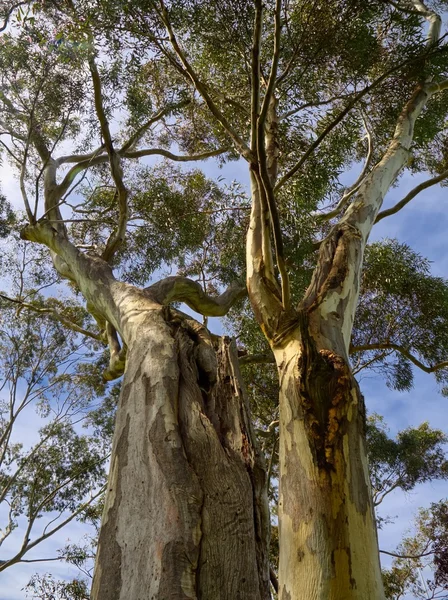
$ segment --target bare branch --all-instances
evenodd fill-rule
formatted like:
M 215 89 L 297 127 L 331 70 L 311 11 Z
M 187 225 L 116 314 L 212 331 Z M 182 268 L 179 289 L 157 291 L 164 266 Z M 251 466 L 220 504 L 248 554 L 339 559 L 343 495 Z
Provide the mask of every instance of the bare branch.
M 26 142 L 25 147 L 23 158 L 21 162 L 21 167 L 19 183 L 22 197 L 29 222 L 33 224 L 35 220 L 29 201 L 26 189 L 25 182 L 26 173 L 29 147 L 31 135 L 31 126 L 28 132 L 28 137 Z
M 79 326 L 62 315 L 52 308 L 46 307 L 40 307 L 36 305 L 28 303 L 16 298 L 11 298 L 1 293 L 0 292 L 0 297 L 12 303 L 19 305 L 19 306 L 40 314 L 48 314 L 55 318 L 71 330 L 98 341 L 102 341 L 102 338 L 100 334 L 96 334 Z
M 192 309 L 205 316 L 225 316 L 234 302 L 246 295 L 246 288 L 239 283 L 234 283 L 224 292 L 219 296 L 214 298 L 207 295 L 199 283 L 188 278 L 177 276 L 173 276 L 162 280 L 145 289 L 149 296 L 159 303 L 164 305 L 174 302 L 184 302 Z
M 128 150 L 132 149 L 149 129 L 153 124 L 159 121 L 164 117 L 168 115 L 177 109 L 182 108 L 190 104 L 192 100 L 188 99 L 182 101 L 175 104 L 169 105 L 159 111 L 137 130 L 121 148 L 119 152 L 121 155 Z
M 258 120 L 258 129 L 264 126 L 270 103 L 275 89 L 278 65 L 280 54 L 281 22 L 281 12 L 282 0 L 276 0 L 275 11 L 274 34 L 274 44 L 269 77 L 266 91 Z
M 278 594 L 279 587 L 278 580 L 278 579 L 274 570 L 272 567 L 273 566 L 270 566 L 269 575 L 271 584 L 276 594 Z
M 222 154 L 228 150 L 228 147 L 224 147 L 208 151 L 194 155 L 177 155 L 172 153 L 167 150 L 159 148 L 143 149 L 142 150 L 128 151 L 122 154 L 123 158 L 131 159 L 154 155 L 159 155 L 174 161 L 177 162 L 191 162 L 203 160 Z
M 30 2 L 29 0 L 28 1 L 24 1 L 16 3 L 17 4 L 12 5 L 6 14 L 3 24 L 0 28 L 0 33 L 4 31 L 7 27 L 9 23 L 9 21 L 14 11 L 21 6 L 27 5 L 31 3 Z
M 257 127 L 259 113 L 260 99 L 260 45 L 262 25 L 262 4 L 261 0 L 255 1 L 255 13 L 253 29 L 252 46 L 251 55 L 252 53 L 251 68 L 251 150 L 253 154 L 257 154 L 258 142 L 258 125 Z
M 403 346 L 389 342 L 384 342 L 382 343 L 378 343 L 355 346 L 350 346 L 350 354 L 363 351 L 380 350 L 385 350 L 390 349 L 400 353 L 401 354 L 416 366 L 427 373 L 432 373 L 441 369 L 448 367 L 448 361 L 443 361 L 432 366 L 428 366 L 423 363 L 412 354 Z
M 398 10 L 407 14 L 412 14 L 421 16 L 421 15 L 420 11 L 410 8 L 410 6 L 404 6 L 399 3 L 392 0 L 383 0 L 388 4 L 389 4 Z
M 273 353 L 267 353 L 265 354 L 254 354 L 252 355 L 248 354 L 242 355 L 238 357 L 240 365 L 251 364 L 275 364 L 275 359 Z
M 400 201 L 390 208 L 380 212 L 376 217 L 375 224 L 384 218 L 392 215 L 397 213 L 403 208 L 416 196 L 422 191 L 448 178 L 448 170 L 445 170 L 440 174 L 421 183 L 414 188 Z
M 338 100 L 345 100 L 353 94 L 346 94 L 344 95 L 338 95 L 324 100 L 318 101 L 312 101 L 302 104 L 297 107 L 279 115 L 279 121 L 282 121 L 293 116 L 302 110 L 308 108 L 312 108 L 326 105 Z
M 86 154 L 73 154 L 60 157 L 55 161 L 58 167 L 63 164 L 72 163 L 78 163 L 86 161 L 89 161 L 97 156 L 101 154 L 101 152 L 106 152 L 104 144 L 102 146 L 91 152 Z
M 78 163 L 70 169 L 58 187 L 59 195 L 61 196 L 66 193 L 72 183 L 78 174 L 93 166 L 104 163 L 108 161 L 108 155 L 103 153 L 105 147 L 101 147 L 94 152 L 86 155 L 71 155 L 67 157 L 62 157 L 64 163 L 73 162 Z M 131 159 L 135 159 L 147 156 L 162 156 L 176 162 L 191 162 L 203 160 L 222 154 L 229 149 L 224 147 L 194 155 L 177 155 L 167 150 L 160 148 L 152 148 L 128 151 L 124 153 L 118 150 L 117 154 L 122 158 Z M 58 158 L 58 163 L 62 160 Z
M 421 14 L 429 23 L 428 40 L 428 46 L 430 47 L 435 45 L 439 42 L 442 21 L 440 16 L 434 11 L 427 8 L 423 1 L 419 0 L 412 0 L 412 4 L 413 4 L 417 12 Z
M 253 158 L 252 153 L 247 145 L 230 124 L 213 100 L 208 92 L 207 87 L 199 79 L 196 73 L 190 64 L 178 43 L 170 21 L 168 12 L 162 0 L 161 1 L 162 8 L 160 15 L 163 23 L 167 31 L 171 44 L 185 71 L 183 75 L 188 77 L 204 100 L 210 111 L 227 132 L 233 141 L 236 148 L 243 158 L 250 162 Z
M 317 222 L 326 222 L 337 216 L 345 207 L 348 203 L 351 197 L 357 192 L 363 181 L 368 171 L 373 152 L 372 135 L 365 116 L 363 114 L 362 116 L 365 128 L 368 145 L 367 154 L 363 168 L 360 174 L 356 180 L 345 192 L 335 208 L 331 211 L 317 217 Z
M 108 122 L 104 108 L 103 97 L 101 86 L 101 81 L 93 54 L 90 54 L 88 61 L 92 78 L 94 93 L 95 109 L 99 121 L 104 143 L 109 159 L 111 174 L 117 190 L 119 214 L 119 220 L 117 228 L 111 235 L 108 240 L 104 251 L 102 257 L 106 262 L 110 262 L 116 252 L 122 244 L 126 234 L 126 230 L 128 215 L 128 191 L 123 180 L 123 173 L 120 161 L 120 157 L 116 152 L 114 148 Z
M 109 366 L 103 374 L 103 379 L 106 381 L 111 381 L 120 377 L 125 372 L 127 349 L 126 344 L 121 347 L 116 330 L 108 321 L 106 324 L 106 332 L 110 354 Z
M 387 551 L 381 550 L 380 548 L 379 552 L 393 557 L 405 559 L 417 559 L 417 560 L 423 557 L 432 555 L 435 553 L 431 551 L 427 552 L 424 552 L 418 555 L 413 555 L 399 554 Z

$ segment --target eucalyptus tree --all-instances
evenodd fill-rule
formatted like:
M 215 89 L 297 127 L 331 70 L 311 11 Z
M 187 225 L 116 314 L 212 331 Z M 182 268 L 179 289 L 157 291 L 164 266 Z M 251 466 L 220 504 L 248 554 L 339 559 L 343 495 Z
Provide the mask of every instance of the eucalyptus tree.
M 192 96 L 180 78 L 167 79 L 156 61 L 126 50 L 126 41 L 118 47 L 106 39 L 82 3 L 6 3 L 1 50 L 0 122 L 3 154 L 16 169 L 27 221 L 21 237 L 48 247 L 56 272 L 82 295 L 98 326 L 93 335 L 109 345 L 110 362 L 103 375 L 109 382 L 125 373 L 116 420 L 109 481 L 92 593 L 93 598 L 194 596 L 198 589 L 203 597 L 269 597 L 269 571 L 267 558 L 268 516 L 263 460 L 253 441 L 252 427 L 240 379 L 235 346 L 227 339 L 215 340 L 204 326 L 168 304 L 182 300 L 204 315 L 223 315 L 244 292 L 244 285 L 236 281 L 224 292 L 212 298 L 197 282 L 184 277 L 168 277 L 144 289 L 127 282 L 144 283 L 153 269 L 168 259 L 186 268 L 202 248 L 215 231 L 214 220 L 233 201 L 236 191 L 219 188 L 196 171 L 184 172 L 168 167 L 132 166 L 132 161 L 155 154 L 180 163 L 230 153 L 213 133 L 198 134 L 201 151 L 175 155 L 169 148 L 174 133 L 192 122 L 195 112 L 188 111 Z M 129 113 L 118 133 L 111 126 L 122 108 Z M 76 321 L 66 317 L 63 324 L 76 329 Z M 115 279 L 113 267 L 123 280 Z M 179 150 L 187 149 L 178 139 Z
M 236 281 L 243 275 L 242 235 L 247 228 L 246 275 L 250 303 L 276 362 L 280 387 L 279 598 L 288 599 L 384 598 L 366 456 L 364 404 L 348 358 L 355 354 L 354 366 L 382 365 L 392 382 L 405 389 L 411 382 L 411 364 L 446 378 L 447 298 L 445 282 L 431 277 L 423 260 L 395 242 L 364 252 L 373 223 L 402 209 L 417 193 L 447 177 L 444 125 L 446 114 L 446 51 L 436 4 L 413 1 L 304 1 L 142 2 L 5 2 L 1 62 L 1 147 L 17 170 L 28 221 L 22 238 L 48 246 L 56 270 L 81 292 L 110 350 L 109 380 L 125 372 L 117 418 L 111 470 L 92 593 L 93 599 L 135 597 L 269 598 L 264 464 L 255 444 L 234 350 L 227 340 L 216 342 L 204 326 L 167 304 L 183 301 L 204 315 L 223 315 L 244 292 Z M 132 164 L 147 155 L 182 161 L 218 156 L 220 161 L 240 157 L 248 163 L 251 190 L 250 217 L 244 212 L 248 201 L 194 172 Z M 380 213 L 384 195 L 405 169 L 430 171 L 432 176 L 393 208 Z M 170 277 L 141 290 L 139 286 L 166 259 L 205 282 L 214 277 L 219 291 L 227 283 L 230 288 L 215 299 L 189 278 Z M 341 191 L 338 174 L 366 155 L 365 165 L 352 187 Z M 373 273 L 360 280 L 364 256 Z M 355 311 L 361 293 L 361 318 L 353 331 Z M 240 339 L 253 335 L 242 327 Z M 378 297 L 384 304 L 375 313 Z

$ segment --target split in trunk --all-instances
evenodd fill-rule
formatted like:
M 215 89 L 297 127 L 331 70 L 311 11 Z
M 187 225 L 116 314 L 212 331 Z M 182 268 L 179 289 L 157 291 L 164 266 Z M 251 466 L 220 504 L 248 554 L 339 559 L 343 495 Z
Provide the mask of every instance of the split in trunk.
M 92 594 L 93 600 L 116 600 L 148 598 L 156 600 L 198 598 L 209 600 L 229 599 L 262 600 L 270 598 L 268 558 L 269 520 L 263 459 L 255 447 L 246 398 L 243 393 L 234 344 L 227 337 L 213 343 L 204 326 L 174 311 L 161 307 L 130 318 L 126 326 L 128 345 L 127 365 L 117 416 L 110 477 L 99 544 Z

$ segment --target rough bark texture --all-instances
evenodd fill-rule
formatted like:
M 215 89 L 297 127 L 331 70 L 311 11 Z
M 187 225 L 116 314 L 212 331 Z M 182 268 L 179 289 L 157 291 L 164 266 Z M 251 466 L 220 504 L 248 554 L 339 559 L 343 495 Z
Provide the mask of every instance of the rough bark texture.
M 333 351 L 319 346 L 313 337 L 313 328 L 304 315 L 294 338 L 282 349 L 275 352 L 280 374 L 280 494 L 279 513 L 281 548 L 279 574 L 280 585 L 279 596 L 280 600 L 378 600 L 384 598 L 365 447 L 365 415 L 364 402 L 345 358 Z
M 92 600 L 179 600 L 183 599 L 224 600 L 263 600 L 270 598 L 267 547 L 269 534 L 265 474 L 261 457 L 254 447 L 246 400 L 242 392 L 235 350 L 228 339 L 222 339 L 216 351 L 199 323 L 179 320 L 171 311 L 161 307 L 129 318 L 125 326 L 128 345 L 127 365 L 117 417 L 109 483 L 99 543 L 96 568 L 92 591 Z

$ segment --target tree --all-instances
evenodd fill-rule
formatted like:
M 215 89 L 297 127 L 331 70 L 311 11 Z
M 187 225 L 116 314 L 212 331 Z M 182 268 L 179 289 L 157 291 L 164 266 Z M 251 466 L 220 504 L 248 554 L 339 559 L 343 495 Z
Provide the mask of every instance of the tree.
M 446 598 L 448 588 L 447 581 L 447 558 L 448 548 L 447 525 L 448 507 L 445 499 L 437 503 L 433 503 L 428 509 L 421 509 L 416 517 L 414 534 L 404 537 L 398 548 L 391 568 L 383 572 L 387 599 L 398 600 L 410 591 L 416 599 L 429 599 Z M 433 571 L 432 577 L 429 577 L 428 568 Z
M 50 306 L 39 292 L 45 287 L 43 270 L 34 273 L 40 281 L 39 288 L 29 287 L 33 280 L 31 262 L 36 267 L 38 256 L 22 244 L 14 245 L 2 259 L 4 276 L 9 274 L 15 282 L 11 291 L 16 292 L 14 299 L 0 292 L 0 350 L 3 358 L 0 375 L 2 399 L 0 405 L 0 507 L 2 511 L 0 546 L 8 539 L 9 553 L 2 552 L 0 572 L 19 562 L 36 562 L 56 559 L 44 555 L 39 558 L 29 558 L 27 554 L 74 519 L 81 519 L 92 510 L 97 499 L 103 495 L 105 483 L 105 462 L 108 456 L 110 436 L 103 430 L 92 435 L 79 430 L 89 417 L 98 399 L 98 393 L 103 386 L 95 376 L 95 367 L 91 362 L 95 355 L 95 346 L 79 339 L 79 335 L 65 328 L 63 323 L 69 320 L 81 331 L 88 332 L 89 316 L 82 308 L 68 299 Z M 16 431 L 31 421 L 37 426 L 30 439 L 23 439 Z
M 20 12 L 21 31 L 4 34 L 1 97 L 5 116 L 2 126 L 15 143 L 6 151 L 21 171 L 21 188 L 31 233 L 44 227 L 76 260 L 60 253 L 59 243 L 49 244 L 54 263 L 61 277 L 67 277 L 82 292 L 110 348 L 110 364 L 104 378 L 109 379 L 122 375 L 125 355 L 127 365 L 117 417 L 105 514 L 99 543 L 97 577 L 93 585 L 93 597 L 117 597 L 121 592 L 131 596 L 191 593 L 198 586 L 207 597 L 260 597 L 269 595 L 269 576 L 267 558 L 268 517 L 262 458 L 252 441 L 251 424 L 239 377 L 236 353 L 229 339 L 214 343 L 206 329 L 176 309 L 166 307 L 169 301 L 186 300 L 206 315 L 221 315 L 242 292 L 238 283 L 215 299 L 210 298 L 197 283 L 181 277 L 166 279 L 144 290 L 115 279 L 110 265 L 121 245 L 127 224 L 130 195 L 123 179 L 122 160 L 140 157 L 136 142 L 187 103 L 177 91 L 168 89 L 152 111 L 143 124 L 135 123 L 118 151 L 109 128 L 103 85 L 112 91 L 115 64 L 101 81 L 90 32 L 79 34 L 89 39 L 85 47 L 75 31 L 70 41 L 52 36 L 53 23 L 69 22 L 72 17 L 51 6 L 40 15 Z M 92 201 L 91 214 L 99 213 L 98 221 L 90 219 L 94 228 L 73 230 L 72 242 L 61 212 L 76 174 L 98 164 L 94 189 L 85 191 L 87 206 Z M 55 145 L 77 135 L 76 111 L 80 113 L 85 94 L 93 93 L 92 111 L 104 144 L 90 152 L 54 158 Z M 113 214 L 101 223 L 102 202 L 109 204 L 119 198 L 118 226 Z M 202 208 L 214 193 L 198 181 L 194 190 Z M 145 209 L 146 194 L 135 187 L 133 218 Z M 153 203 L 169 196 L 163 187 L 154 190 Z M 218 154 L 216 148 L 181 160 Z M 36 210 L 31 206 L 29 181 L 33 181 Z M 142 153 L 173 156 L 156 147 Z M 95 236 L 102 253 L 98 255 L 89 236 Z M 45 198 L 44 209 L 38 204 L 41 192 Z M 131 560 L 126 547 L 139 554 Z M 65 165 L 73 165 L 58 181 Z M 144 181 L 148 172 L 136 173 Z M 90 69 L 86 79 L 84 64 Z
M 283 599 L 384 598 L 367 465 L 364 403 L 350 365 L 349 354 L 367 353 L 367 362 L 385 365 L 398 385 L 410 385 L 412 364 L 446 378 L 446 284 L 429 276 L 422 259 L 392 242 L 366 252 L 367 239 L 375 222 L 403 208 L 421 190 L 447 177 L 443 123 L 446 116 L 446 48 L 435 3 L 409 2 L 255 2 L 98 2 L 95 7 L 79 2 L 6 4 L 2 52 L 2 128 L 5 152 L 18 170 L 28 222 L 21 237 L 48 247 L 56 270 L 81 292 L 111 348 L 107 379 L 125 372 L 115 431 L 111 471 L 92 594 L 94 599 L 140 597 L 268 598 L 267 519 L 264 466 L 253 435 L 233 346 L 224 340 L 216 344 L 204 327 L 168 304 L 184 301 L 204 316 L 223 315 L 244 292 L 238 284 L 245 202 L 234 195 L 229 207 L 223 190 L 170 169 L 133 168 L 128 162 L 156 154 L 176 162 L 221 155 L 221 161 L 239 156 L 248 163 L 251 189 L 246 258 L 247 288 L 251 306 L 277 364 L 280 391 L 279 482 L 279 597 Z M 150 269 L 163 259 L 177 262 L 188 273 L 231 286 L 215 299 L 197 283 L 185 277 L 169 277 L 143 289 L 125 282 L 143 283 Z M 405 169 L 430 171 L 431 177 L 391 210 L 380 212 L 385 194 Z M 359 292 L 368 308 L 381 293 L 389 316 L 398 315 L 413 327 L 411 336 L 391 319 L 375 324 L 365 310 L 353 331 Z M 182 202 L 190 198 L 192 189 L 196 216 L 212 212 L 220 219 L 204 218 L 202 233 L 193 239 L 185 233 L 199 230 L 193 221 L 171 221 L 173 193 Z M 339 196 L 338 173 L 367 152 L 366 163 L 356 183 Z M 168 234 L 176 238 L 167 257 L 150 246 Z M 124 109 L 126 122 L 117 134 L 110 126 L 118 106 Z M 428 289 L 436 300 L 430 321 L 423 312 Z M 361 279 L 364 256 L 371 258 L 373 279 Z M 74 145 L 72 153 L 58 156 L 58 144 Z M 130 266 L 134 250 L 149 252 Z M 74 195 L 89 171 L 92 182 Z M 388 262 L 400 267 L 389 282 Z M 132 224 L 144 234 L 125 235 Z M 229 233 L 228 240 L 218 236 L 219 226 Z M 441 333 L 436 338 L 426 335 L 429 327 Z M 229 534 L 218 541 L 217 528 Z

